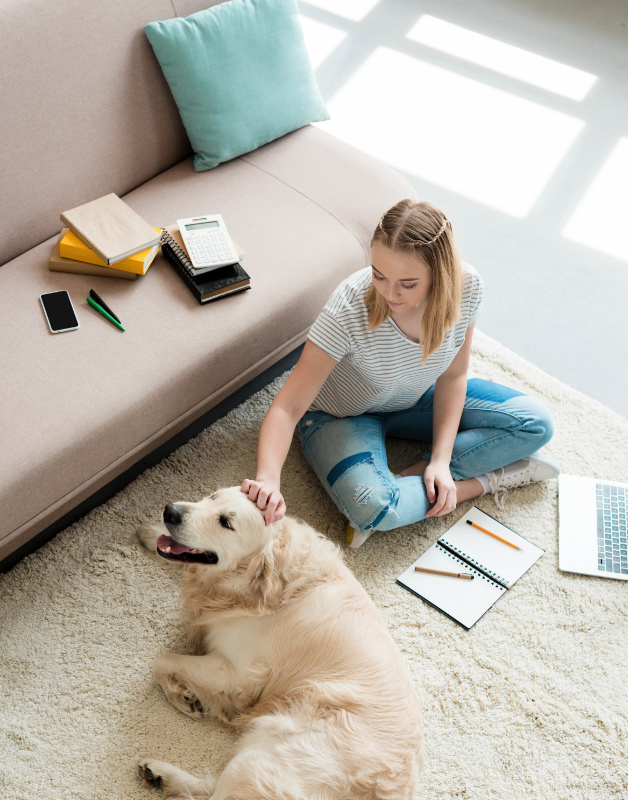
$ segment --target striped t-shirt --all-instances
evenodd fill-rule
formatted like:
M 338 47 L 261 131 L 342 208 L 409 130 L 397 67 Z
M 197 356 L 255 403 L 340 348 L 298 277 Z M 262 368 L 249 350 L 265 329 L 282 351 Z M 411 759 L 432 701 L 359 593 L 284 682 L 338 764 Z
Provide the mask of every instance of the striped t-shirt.
M 445 335 L 441 346 L 421 365 L 422 347 L 404 335 L 390 317 L 375 330 L 368 330 L 368 311 L 363 298 L 372 281 L 372 271 L 370 266 L 353 274 L 338 286 L 312 326 L 308 338 L 338 361 L 311 406 L 309 410 L 321 410 L 338 417 L 354 416 L 375 411 L 394 411 L 411 408 L 448 367 L 464 342 L 466 330 L 479 316 L 483 294 L 483 282 L 473 267 L 463 262 L 464 285 L 459 320 Z

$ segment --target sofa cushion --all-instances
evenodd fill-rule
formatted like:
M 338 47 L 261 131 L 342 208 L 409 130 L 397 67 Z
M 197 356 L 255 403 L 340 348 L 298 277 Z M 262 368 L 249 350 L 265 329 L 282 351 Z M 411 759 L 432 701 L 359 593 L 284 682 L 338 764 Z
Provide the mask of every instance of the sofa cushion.
M 370 241 L 380 214 L 388 208 L 386 186 L 398 186 L 400 192 L 390 205 L 406 197 L 416 197 L 416 192 L 407 181 L 400 181 L 399 173 L 385 163 L 326 133 L 323 126 L 307 126 L 277 141 L 241 157 L 246 162 L 269 173 L 286 185 L 302 193 L 337 219 L 338 223 L 348 227 L 363 244 L 366 259 L 370 259 Z M 334 154 L 332 160 L 327 162 L 330 151 Z M 402 195 L 405 186 L 408 195 Z
M 381 213 L 402 197 L 415 195 L 402 176 L 311 125 L 279 140 L 255 153 L 260 164 L 238 158 L 205 173 L 194 173 L 188 158 L 125 196 L 125 201 L 154 226 L 164 226 L 199 213 L 222 213 L 232 235 L 247 252 L 243 264 L 251 277 L 252 289 L 201 306 L 162 255 L 157 257 L 146 275 L 130 281 L 53 272 L 47 268 L 54 237 L 0 268 L 0 406 L 3 412 L 3 444 L 0 455 L 0 560 L 304 341 L 310 326 L 338 282 L 368 263 L 368 238 Z M 68 289 L 82 326 L 76 331 L 50 335 L 39 301 L 41 292 Z M 125 322 L 124 334 L 87 306 L 86 297 L 92 287 Z M 312 179 L 302 163 L 326 175 Z M 225 482 L 236 483 L 242 476 L 225 476 Z
M 296 0 L 232 0 L 226 3 L 180 18 L 148 23 L 145 30 L 170 87 L 195 153 L 194 170 L 203 171 L 245 153 L 312 122 L 325 120 L 329 117 L 312 71 L 299 20 Z

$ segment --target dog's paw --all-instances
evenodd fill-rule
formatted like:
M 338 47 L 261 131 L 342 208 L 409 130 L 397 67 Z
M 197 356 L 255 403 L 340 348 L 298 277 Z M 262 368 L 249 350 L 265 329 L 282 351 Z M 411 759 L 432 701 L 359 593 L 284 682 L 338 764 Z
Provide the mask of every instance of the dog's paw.
M 145 784 L 162 790 L 164 798 L 210 797 L 214 787 L 214 778 L 208 775 L 201 780 L 175 766 L 168 763 L 152 759 L 143 759 L 138 762 L 138 774 Z
M 138 773 L 141 779 L 148 785 L 154 788 L 162 788 L 162 778 L 163 766 L 168 766 L 161 762 L 151 759 L 149 760 L 143 759 L 138 762 Z
M 200 720 L 204 718 L 205 712 L 201 702 L 197 696 L 192 693 L 189 689 L 184 688 L 181 694 L 181 698 L 187 707 L 187 710 L 184 709 L 185 713 L 195 719 Z
M 193 691 L 180 681 L 176 674 L 169 674 L 160 682 L 164 690 L 169 701 L 174 707 L 196 720 L 202 720 L 205 716 L 205 710 L 200 699 Z
M 149 524 L 144 524 L 137 527 L 136 534 L 139 540 L 145 548 L 152 552 L 157 552 L 157 538 L 167 531 L 164 526 Z

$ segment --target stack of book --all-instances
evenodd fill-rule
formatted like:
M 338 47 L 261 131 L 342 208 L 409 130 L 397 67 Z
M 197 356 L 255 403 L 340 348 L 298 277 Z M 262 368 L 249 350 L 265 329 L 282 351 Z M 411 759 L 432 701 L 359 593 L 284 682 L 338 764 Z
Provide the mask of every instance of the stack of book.
M 63 213 L 60 220 L 68 227 L 63 228 L 54 248 L 49 264 L 50 270 L 129 279 L 145 274 L 161 247 L 161 229 L 152 227 L 115 194 L 110 194 Z
M 242 267 L 239 261 L 232 264 L 216 268 L 209 272 L 197 273 L 191 261 L 177 224 L 166 227 L 162 235 L 162 253 L 166 257 L 192 293 L 201 304 L 250 288 L 250 277 Z M 235 249 L 240 259 L 244 256 L 244 252 L 236 242 L 232 240 Z

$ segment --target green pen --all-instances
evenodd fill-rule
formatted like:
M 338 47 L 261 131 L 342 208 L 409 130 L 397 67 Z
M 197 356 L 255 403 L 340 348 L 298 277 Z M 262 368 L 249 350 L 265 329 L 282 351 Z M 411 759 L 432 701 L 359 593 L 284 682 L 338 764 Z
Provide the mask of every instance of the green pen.
M 91 306 L 122 331 L 126 331 L 119 322 L 118 322 L 97 303 L 89 296 L 86 299 Z

